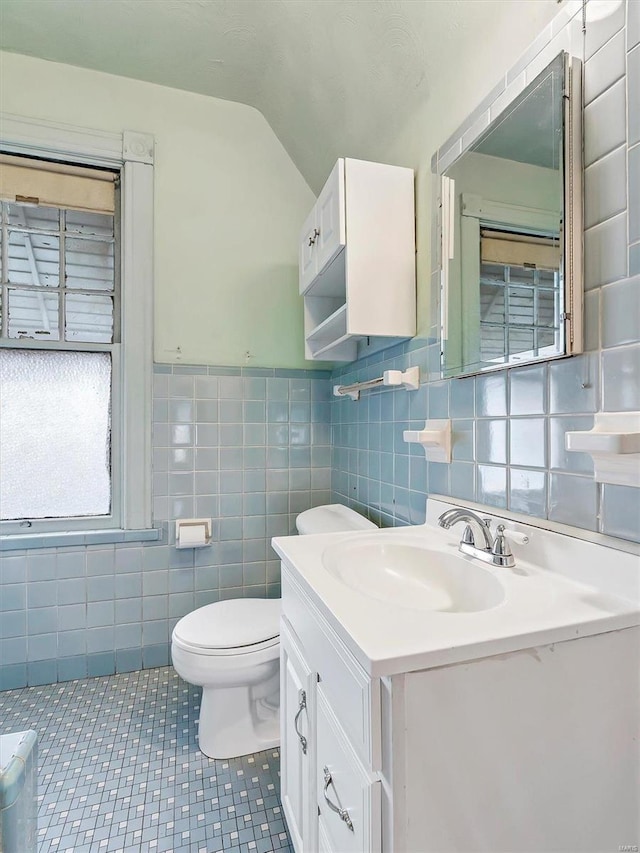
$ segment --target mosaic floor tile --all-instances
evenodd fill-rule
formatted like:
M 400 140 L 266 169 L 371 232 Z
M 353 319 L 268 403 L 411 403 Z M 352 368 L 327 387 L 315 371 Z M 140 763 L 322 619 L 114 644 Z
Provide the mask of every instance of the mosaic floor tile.
M 196 736 L 200 690 L 182 681 L 171 667 L 162 668 L 0 692 L 0 729 L 5 732 L 35 728 L 39 741 L 39 853 L 241 853 L 293 853 L 279 802 L 279 751 L 272 750 L 225 761 L 208 759 L 197 749 Z

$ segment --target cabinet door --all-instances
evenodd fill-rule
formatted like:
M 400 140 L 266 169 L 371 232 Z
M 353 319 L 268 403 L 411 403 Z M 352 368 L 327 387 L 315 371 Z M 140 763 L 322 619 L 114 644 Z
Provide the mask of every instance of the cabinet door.
M 290 630 L 283 619 L 280 636 L 281 648 L 281 800 L 288 827 L 296 853 L 311 853 L 316 847 L 317 817 L 315 813 L 315 734 L 313 725 L 315 676 L 306 662 Z
M 345 182 L 344 159 L 339 159 L 319 196 L 315 206 L 317 213 L 317 233 L 315 245 L 317 269 L 317 273 L 321 274 L 337 254 L 345 245 L 346 239 L 345 216 Z
M 333 848 L 331 839 L 324 826 L 322 819 L 319 819 L 318 834 L 318 849 L 319 853 L 336 853 L 335 849 Z
M 380 782 L 362 765 L 329 705 L 320 685 L 317 694 L 317 748 L 316 752 L 317 770 L 316 776 L 319 830 L 325 848 L 336 853 L 381 853 L 381 801 Z
M 317 271 L 317 242 L 318 238 L 317 217 L 317 206 L 314 207 L 302 226 L 299 243 L 299 290 L 300 294 L 304 293 L 315 278 Z

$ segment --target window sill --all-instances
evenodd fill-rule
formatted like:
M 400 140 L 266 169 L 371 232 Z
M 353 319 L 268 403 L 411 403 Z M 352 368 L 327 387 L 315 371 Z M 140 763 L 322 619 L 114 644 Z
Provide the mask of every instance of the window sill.
M 61 533 L 57 532 L 40 534 L 36 533 L 0 536 L 0 552 L 36 548 L 48 548 L 141 542 L 161 541 L 163 530 L 152 528 L 132 530 L 116 529 L 89 531 L 82 532 L 78 531 Z

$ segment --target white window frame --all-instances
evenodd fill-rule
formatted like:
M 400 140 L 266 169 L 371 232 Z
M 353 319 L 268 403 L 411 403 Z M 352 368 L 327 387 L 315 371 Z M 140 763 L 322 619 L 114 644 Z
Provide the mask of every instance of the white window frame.
M 120 220 L 121 341 L 113 346 L 112 370 L 115 393 L 112 405 L 112 488 L 117 497 L 110 516 L 44 520 L 31 520 L 31 527 L 20 527 L 20 522 L 2 522 L 0 540 L 19 534 L 22 546 L 28 548 L 28 539 L 61 531 L 85 533 L 92 530 L 127 531 L 148 530 L 152 527 L 151 455 L 153 280 L 153 171 L 154 139 L 150 134 L 132 131 L 115 134 L 38 120 L 0 112 L 0 146 L 4 152 L 53 159 L 84 165 L 105 167 L 121 171 Z M 63 346 L 58 349 L 81 349 L 85 347 Z

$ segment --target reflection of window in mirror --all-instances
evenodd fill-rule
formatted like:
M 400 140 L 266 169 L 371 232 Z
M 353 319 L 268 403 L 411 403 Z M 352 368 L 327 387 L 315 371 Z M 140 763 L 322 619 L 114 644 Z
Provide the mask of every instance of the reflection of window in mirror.
M 582 280 L 581 235 L 582 226 L 580 62 L 561 53 L 530 83 L 450 165 L 439 171 L 438 187 L 442 241 L 441 300 L 442 376 L 465 375 L 582 351 Z
M 480 227 L 480 286 L 479 361 L 483 364 L 509 363 L 554 355 L 561 345 L 562 326 L 560 318 L 562 312 L 561 273 L 561 256 L 558 237 L 493 230 Z

